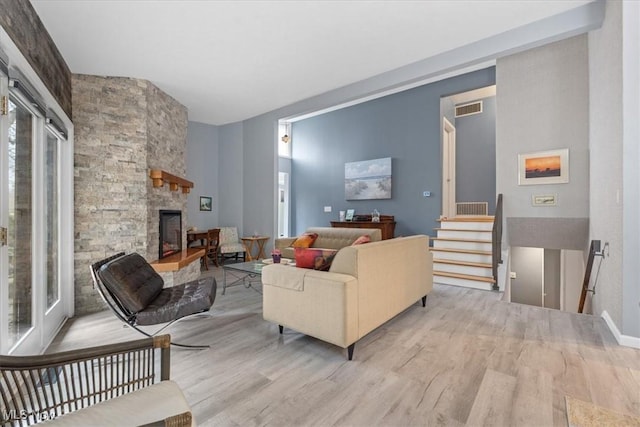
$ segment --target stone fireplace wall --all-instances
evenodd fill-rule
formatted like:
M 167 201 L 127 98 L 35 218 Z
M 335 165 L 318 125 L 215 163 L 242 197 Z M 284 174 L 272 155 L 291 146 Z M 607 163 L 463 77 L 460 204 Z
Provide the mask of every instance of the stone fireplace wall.
M 188 120 L 186 108 L 179 104 L 172 98 L 150 83 L 147 92 L 147 165 L 149 169 L 161 169 L 178 176 L 182 177 L 186 176 L 185 158 Z M 187 194 L 183 194 L 181 190 L 175 191 L 170 191 L 167 184 L 160 188 L 153 188 L 151 179 L 146 179 L 148 197 L 147 222 L 148 226 L 147 239 L 148 254 L 147 261 L 157 259 L 159 240 L 159 209 L 182 210 L 182 248 L 186 248 L 186 238 Z
M 91 283 L 90 264 L 118 252 L 138 252 L 150 262 L 157 258 L 159 233 L 158 213 L 160 209 L 183 210 L 183 248 L 186 244 L 186 194 L 170 191 L 167 185 L 161 188 L 153 188 L 148 174 L 150 168 L 161 168 L 175 175 L 184 176 L 187 123 L 186 108 L 147 81 L 129 78 L 74 75 L 72 79 L 75 137 L 75 315 L 103 310 L 105 305 Z

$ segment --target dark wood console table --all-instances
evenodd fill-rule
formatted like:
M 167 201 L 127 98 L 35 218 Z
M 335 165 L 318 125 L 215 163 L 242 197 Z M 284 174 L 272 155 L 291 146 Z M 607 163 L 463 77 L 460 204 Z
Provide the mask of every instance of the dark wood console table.
M 331 226 L 335 228 L 360 228 L 379 229 L 381 230 L 382 240 L 390 239 L 394 237 L 395 227 L 396 223 L 393 216 L 389 215 L 380 215 L 380 222 L 371 222 L 371 215 L 357 215 L 353 221 L 331 221 Z

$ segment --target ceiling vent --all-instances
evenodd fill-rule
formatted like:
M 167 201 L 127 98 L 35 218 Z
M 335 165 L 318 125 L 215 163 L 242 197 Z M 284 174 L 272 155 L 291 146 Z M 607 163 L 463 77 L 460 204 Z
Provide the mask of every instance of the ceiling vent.
M 456 106 L 455 113 L 455 118 L 462 117 L 482 113 L 482 101 L 477 101 L 475 102 Z

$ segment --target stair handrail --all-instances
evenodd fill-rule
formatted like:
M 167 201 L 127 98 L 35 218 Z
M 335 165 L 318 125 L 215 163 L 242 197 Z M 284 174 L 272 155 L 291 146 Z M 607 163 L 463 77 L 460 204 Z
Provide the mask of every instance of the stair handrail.
M 498 264 L 502 264 L 502 247 L 501 249 L 502 237 L 503 211 L 503 194 L 498 194 L 492 230 L 492 272 L 494 280 L 493 289 L 498 290 L 499 289 L 498 282 Z
M 589 285 L 594 259 L 597 254 L 597 249 L 600 245 L 600 241 L 591 240 L 586 268 L 579 302 L 578 313 L 583 313 L 587 292 L 589 292 Z

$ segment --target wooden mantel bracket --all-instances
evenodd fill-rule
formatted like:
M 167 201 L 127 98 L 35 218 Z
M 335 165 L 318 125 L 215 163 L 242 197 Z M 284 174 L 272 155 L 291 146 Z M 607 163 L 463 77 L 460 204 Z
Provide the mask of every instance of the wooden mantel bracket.
M 165 182 L 169 182 L 170 190 L 173 191 L 177 191 L 180 186 L 182 189 L 182 193 L 189 193 L 190 189 L 194 187 L 194 183 L 185 179 L 171 174 L 165 171 L 157 169 L 151 169 L 149 175 L 153 182 L 153 187 L 158 188 L 163 186 Z

